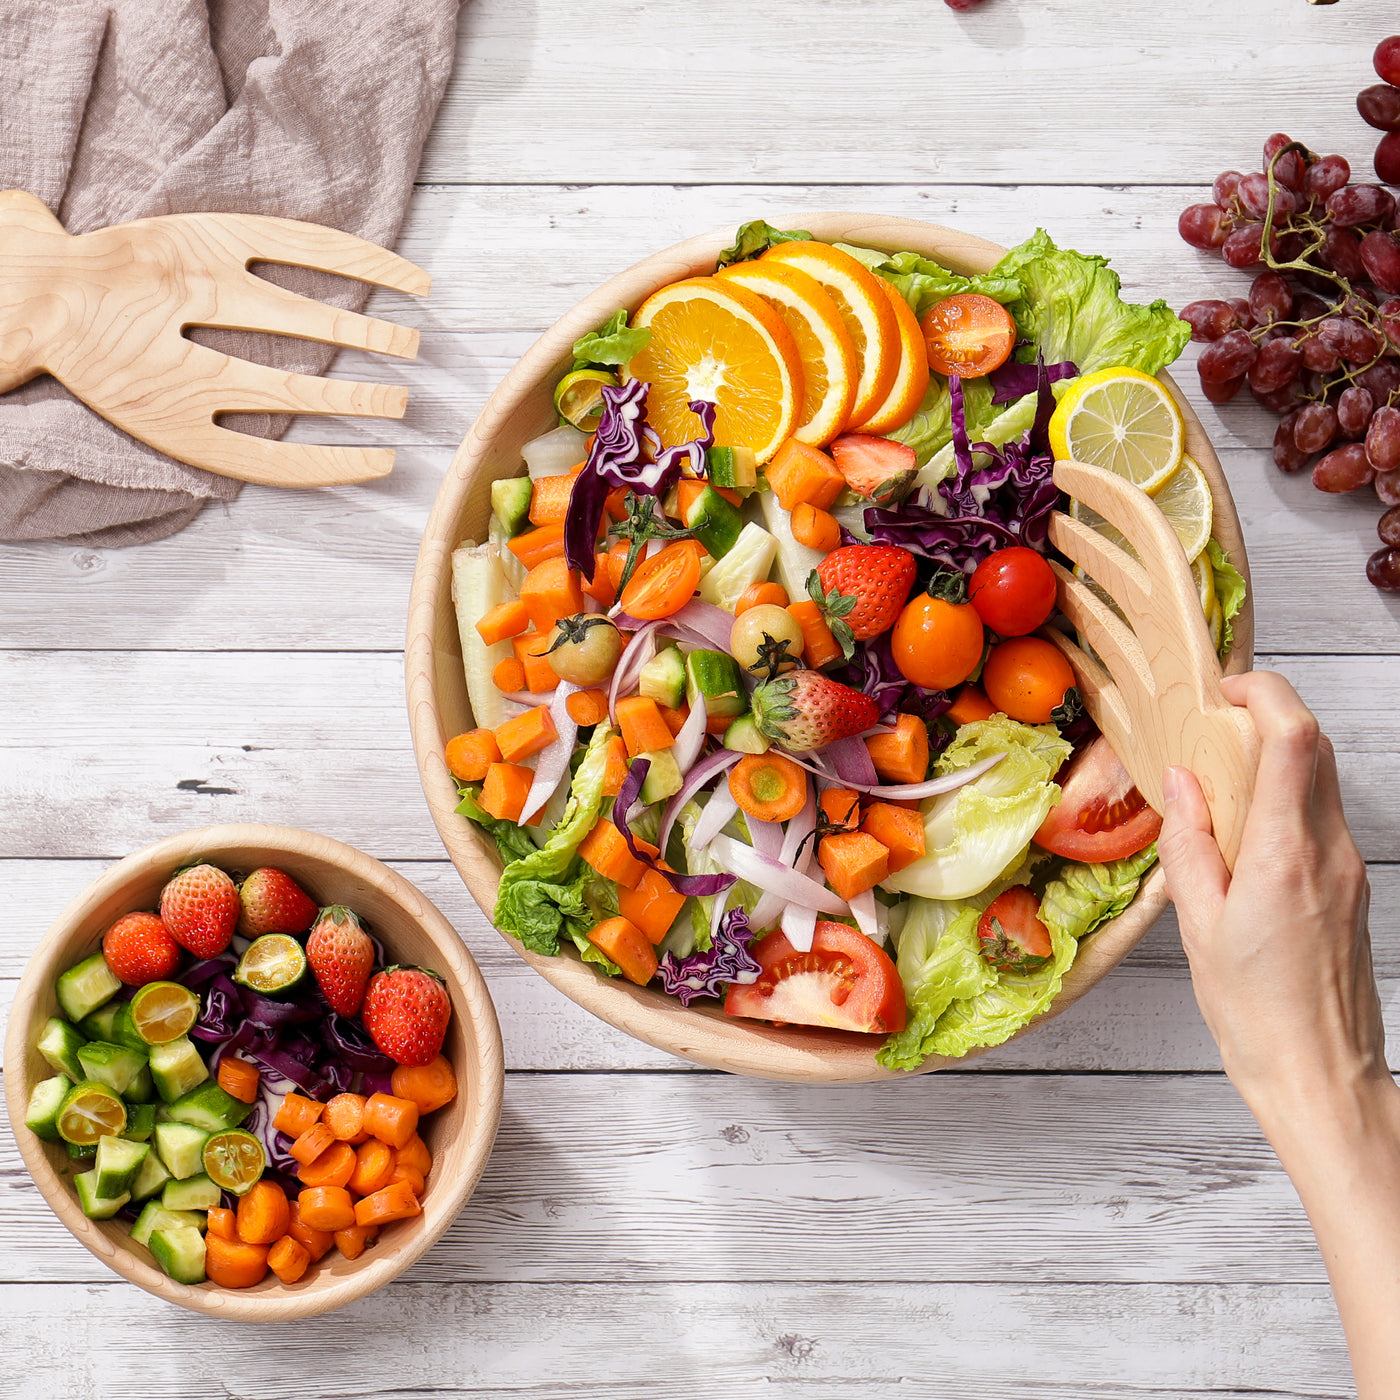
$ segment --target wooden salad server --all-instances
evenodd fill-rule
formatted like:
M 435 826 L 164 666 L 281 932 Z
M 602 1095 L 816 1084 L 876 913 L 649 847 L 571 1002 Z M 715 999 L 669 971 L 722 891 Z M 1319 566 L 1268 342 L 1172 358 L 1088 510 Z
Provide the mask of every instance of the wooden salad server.
M 248 271 L 255 262 L 312 268 L 417 295 L 427 294 L 430 278 L 420 267 L 362 238 L 310 223 L 265 216 L 199 213 L 155 217 L 70 236 L 39 199 L 19 189 L 0 193 L 0 393 L 47 372 L 114 426 L 173 458 L 217 474 L 268 485 L 306 487 L 358 482 L 386 475 L 393 465 L 393 449 L 336 447 L 274 441 L 218 426 L 216 415 L 254 412 L 402 418 L 408 394 L 399 387 L 293 373 L 235 358 L 185 337 L 190 326 L 265 332 L 414 359 L 419 331 L 325 304 L 275 285 Z
M 1056 510 L 1050 517 L 1049 540 L 1102 588 L 1117 608 L 1084 581 L 1051 560 L 1058 582 L 1058 607 L 1078 633 L 1082 647 L 1054 627 L 1045 632 L 1071 663 L 1086 707 L 1152 808 L 1163 809 L 1162 774 L 1169 765 L 1189 768 L 1200 781 L 1227 866 L 1233 871 L 1259 760 L 1259 738 L 1245 709 L 1231 705 L 1221 692 L 1222 673 L 1183 547 L 1169 522 L 1144 491 L 1112 472 L 1075 461 L 1058 461 L 1054 468 L 1055 484 L 1115 526 L 1133 547 L 1136 557 L 1080 521 Z

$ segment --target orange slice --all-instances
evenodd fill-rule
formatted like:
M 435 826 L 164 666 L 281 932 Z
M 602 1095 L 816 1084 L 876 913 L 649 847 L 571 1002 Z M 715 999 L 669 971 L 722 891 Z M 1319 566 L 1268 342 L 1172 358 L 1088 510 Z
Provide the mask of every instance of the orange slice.
M 777 312 L 756 294 L 713 277 L 695 277 L 667 285 L 645 300 L 631 324 L 651 328 L 649 345 L 625 365 L 626 377 L 648 382 L 647 421 L 667 447 L 694 440 L 704 431 L 699 419 L 689 408 L 690 401 L 703 400 L 716 403 L 715 444 L 751 448 L 759 464 L 766 462 L 795 428 L 804 390 L 801 359 L 793 337 Z
M 899 334 L 895 314 L 878 278 L 853 257 L 827 244 L 813 240 L 783 243 L 769 249 L 759 261 L 765 263 L 771 261 L 798 268 L 816 279 L 835 302 L 855 348 L 858 367 L 857 391 L 847 427 L 864 422 L 886 398 L 899 366 Z
M 776 262 L 748 261 L 728 266 L 715 275 L 722 280 L 742 287 L 763 298 L 780 315 L 793 337 L 802 360 L 804 395 L 793 437 L 812 446 L 823 446 L 842 431 L 848 421 L 855 399 L 858 371 L 855 349 L 836 304 L 817 280 L 797 268 Z
M 898 428 L 910 420 L 921 404 L 928 386 L 930 374 L 924 337 L 918 319 L 906 300 L 892 284 L 880 277 L 880 284 L 892 304 L 898 328 L 900 351 L 898 368 L 888 394 L 867 419 L 851 425 L 866 434 L 885 434 Z

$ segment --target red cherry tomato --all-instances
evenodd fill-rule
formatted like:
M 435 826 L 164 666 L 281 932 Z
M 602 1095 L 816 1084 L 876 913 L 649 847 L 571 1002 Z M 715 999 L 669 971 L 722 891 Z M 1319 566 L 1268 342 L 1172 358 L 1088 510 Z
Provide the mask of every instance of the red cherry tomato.
M 969 584 L 969 599 L 988 628 L 1004 637 L 1022 636 L 1031 632 L 1044 623 L 1054 609 L 1056 594 L 1056 579 L 1047 561 L 1037 551 L 1021 546 L 1014 546 L 991 553 L 978 566 Z
M 964 378 L 984 377 L 1008 359 L 1017 337 L 1015 322 L 1005 308 L 990 297 L 978 294 L 959 294 L 938 302 L 927 311 L 921 321 L 929 366 L 943 375 L 956 374 Z
M 907 680 L 925 688 L 946 690 L 966 680 L 982 657 L 984 629 L 979 615 L 969 603 L 957 603 L 920 592 L 906 604 L 896 621 L 891 633 L 892 654 L 897 667 Z
M 1056 778 L 1062 789 L 1061 798 L 1034 836 L 1035 843 L 1053 853 L 1074 860 L 1100 862 L 1116 860 L 1140 851 L 1158 837 L 1163 819 L 1150 808 L 1107 741 L 1102 735 L 1072 761 L 1067 770 Z
M 1063 702 L 1065 694 L 1074 684 L 1074 675 L 1069 663 L 1051 643 L 1035 637 L 1014 637 L 991 648 L 980 680 L 989 701 L 1010 718 L 1029 724 L 1050 723 L 1053 711 Z

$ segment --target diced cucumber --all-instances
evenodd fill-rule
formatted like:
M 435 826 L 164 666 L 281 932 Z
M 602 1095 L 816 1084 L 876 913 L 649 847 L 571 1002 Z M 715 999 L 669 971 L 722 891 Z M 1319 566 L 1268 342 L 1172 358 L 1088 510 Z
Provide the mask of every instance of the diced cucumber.
M 700 594 L 702 599 L 732 612 L 743 592 L 753 584 L 766 580 L 778 551 L 778 543 L 769 532 L 753 522 L 745 524 L 732 548 L 701 579 Z M 789 589 L 790 596 L 802 596 Z
M 792 534 L 790 516 L 772 492 L 765 492 L 758 498 L 764 521 L 775 542 L 777 580 L 783 585 L 793 602 L 807 597 L 807 581 L 812 571 L 820 565 L 824 557 L 822 553 L 799 543 Z
M 452 596 L 455 606 L 464 673 L 474 725 L 493 729 L 511 715 L 509 703 L 494 683 L 493 670 L 498 662 L 514 655 L 509 640 L 486 646 L 476 628 L 476 623 L 498 604 L 516 595 L 508 585 L 501 561 L 503 546 L 487 544 L 455 549 L 452 555 Z
M 74 1025 L 55 1015 L 47 1020 L 38 1039 L 36 1048 L 54 1070 L 65 1075 L 75 1083 L 85 1077 L 82 1067 L 77 1057 L 77 1052 L 86 1041 Z
M 44 1141 L 56 1142 L 61 1140 L 57 1125 L 58 1115 L 64 1099 L 73 1082 L 64 1073 L 35 1083 L 30 1095 L 25 1116 L 25 1125 Z
M 100 1197 L 109 1198 L 129 1193 L 131 1185 L 150 1151 L 149 1145 L 113 1136 L 104 1136 L 99 1140 L 94 1169 L 96 1173 L 95 1190 Z
M 644 752 L 637 758 L 650 760 L 651 765 L 641 788 L 640 799 L 646 806 L 664 800 L 679 791 L 683 783 L 683 775 L 672 750 L 668 749 Z
M 748 709 L 747 694 L 741 681 L 737 662 L 727 653 L 696 648 L 686 656 L 687 700 L 692 709 L 703 698 L 709 717 L 736 717 Z
M 721 559 L 731 551 L 740 537 L 744 523 L 739 509 L 723 497 L 711 485 L 706 485 L 693 500 L 684 518 L 684 523 L 715 560 Z
M 149 1247 L 150 1239 L 155 1230 L 176 1228 L 186 1226 L 202 1231 L 208 1227 L 205 1213 L 192 1211 L 171 1211 L 162 1206 L 159 1201 L 149 1200 L 143 1208 L 132 1228 L 130 1237 L 134 1242 Z
M 706 468 L 709 479 L 715 486 L 734 490 L 746 496 L 757 488 L 757 473 L 756 458 L 752 449 L 744 446 L 725 447 L 711 447 L 706 453 Z
M 86 1043 L 78 1052 L 78 1058 L 87 1079 L 107 1085 L 119 1094 L 125 1094 L 136 1079 L 139 1072 L 147 1063 L 145 1053 L 128 1047 L 100 1041 Z
M 117 1043 L 114 1028 L 121 1006 L 125 1004 L 120 1002 L 109 1002 L 84 1018 L 78 1028 L 87 1040 Z
M 90 1165 L 95 1157 L 96 1149 L 96 1143 L 84 1144 L 65 1143 L 68 1157 L 70 1161 L 86 1163 Z
M 207 1174 L 202 1173 L 182 1180 L 171 1180 L 163 1187 L 162 1205 L 169 1210 L 207 1210 L 219 1207 L 222 1199 L 222 1190 Z
M 156 1106 L 148 1101 L 140 1103 L 128 1103 L 128 1117 L 127 1126 L 122 1136 L 134 1142 L 148 1142 L 151 1138 L 156 1120 Z
M 513 537 L 521 533 L 528 527 L 533 488 L 532 480 L 527 476 L 499 479 L 492 482 L 490 493 L 492 510 L 507 537 Z
M 205 1240 L 197 1228 L 185 1226 L 154 1230 L 150 1238 L 149 1248 L 161 1267 L 174 1281 L 190 1285 L 202 1283 L 206 1280 L 205 1264 L 206 1252 Z
M 202 1153 L 204 1145 L 211 1134 L 203 1129 L 184 1123 L 156 1123 L 153 1133 L 155 1149 L 165 1166 L 176 1179 L 186 1179 L 203 1171 Z
M 121 982 L 108 966 L 101 952 L 97 952 L 67 970 L 58 977 L 55 990 L 60 1007 L 71 1022 L 79 1022 L 109 1001 L 121 987 Z
M 147 1105 L 153 1102 L 156 1097 L 153 1077 L 148 1063 L 143 1063 L 134 1079 L 123 1095 L 129 1105 Z
M 165 1184 L 173 1179 L 170 1173 L 155 1151 L 149 1151 L 129 1189 L 133 1201 L 139 1202 L 147 1200 L 163 1190 Z
M 684 658 L 677 646 L 666 646 L 640 668 L 638 684 L 639 693 L 654 700 L 660 705 L 673 709 L 679 708 L 684 698 L 686 678 Z
M 184 1035 L 164 1044 L 152 1046 L 149 1053 L 151 1071 L 155 1088 L 165 1103 L 172 1103 L 193 1088 L 208 1079 L 208 1069 L 194 1044 Z
M 253 1112 L 253 1105 L 235 1099 L 214 1082 L 199 1085 L 168 1106 L 172 1121 L 191 1125 L 211 1133 L 238 1126 Z
M 87 1218 L 99 1220 L 112 1218 L 130 1199 L 129 1193 L 124 1191 L 110 1198 L 101 1196 L 97 1189 L 98 1172 L 95 1167 L 75 1176 L 73 1180 L 81 1208 Z
M 751 754 L 763 754 L 770 748 L 770 742 L 759 730 L 751 712 L 740 716 L 729 726 L 724 735 L 723 746 L 728 750 Z

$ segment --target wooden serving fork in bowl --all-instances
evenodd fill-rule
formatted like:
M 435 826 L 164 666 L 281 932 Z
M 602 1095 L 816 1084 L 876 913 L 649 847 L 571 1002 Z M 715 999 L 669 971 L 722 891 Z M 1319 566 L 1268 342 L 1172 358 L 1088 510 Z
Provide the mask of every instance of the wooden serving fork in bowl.
M 1087 708 L 1151 807 L 1162 810 L 1162 774 L 1169 765 L 1189 768 L 1200 781 L 1226 865 L 1233 870 L 1258 765 L 1259 739 L 1245 709 L 1230 705 L 1221 692 L 1221 672 L 1188 563 L 1176 532 L 1148 495 L 1123 478 L 1100 467 L 1060 460 L 1054 467 L 1055 484 L 1115 526 L 1132 546 L 1137 558 L 1084 523 L 1058 511 L 1051 515 L 1049 540 L 1116 601 L 1117 610 L 1084 581 L 1053 561 L 1060 610 L 1078 633 L 1082 647 L 1053 626 L 1045 634 L 1068 658 Z
M 312 268 L 417 295 L 428 292 L 429 274 L 401 257 L 359 237 L 309 223 L 264 216 L 210 213 L 165 215 L 70 236 L 39 199 L 18 189 L 0 193 L 0 393 L 48 371 L 95 412 L 146 444 L 192 466 L 247 481 L 280 486 L 340 485 L 384 476 L 392 467 L 394 451 L 278 442 L 218 426 L 216 415 L 247 412 L 402 417 L 408 399 L 404 388 L 292 373 L 232 357 L 184 336 L 189 326 L 260 331 L 414 359 L 419 332 L 304 297 L 252 274 L 252 262 Z

